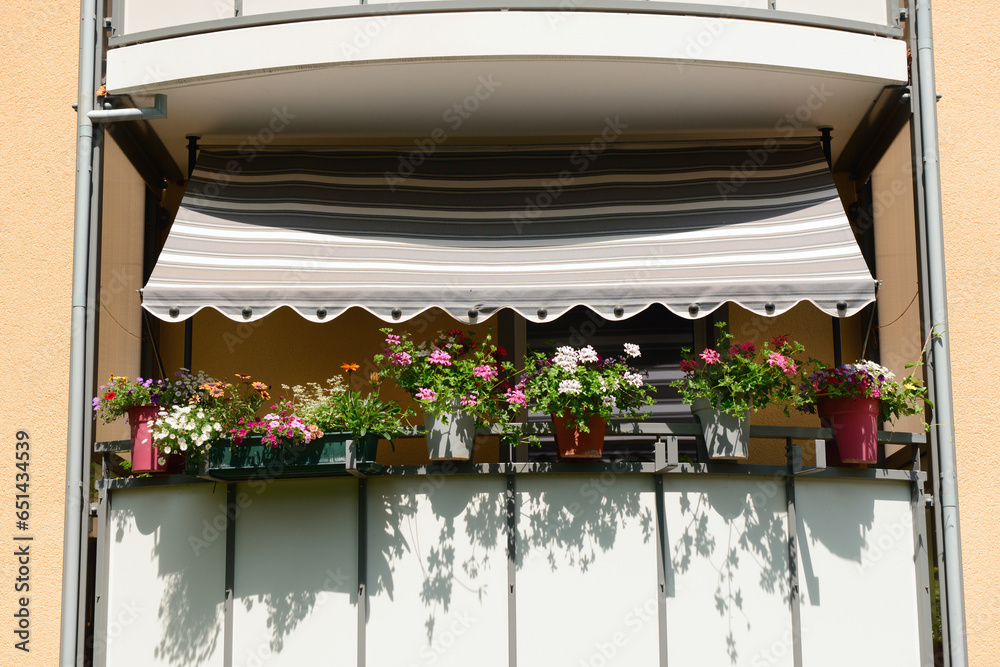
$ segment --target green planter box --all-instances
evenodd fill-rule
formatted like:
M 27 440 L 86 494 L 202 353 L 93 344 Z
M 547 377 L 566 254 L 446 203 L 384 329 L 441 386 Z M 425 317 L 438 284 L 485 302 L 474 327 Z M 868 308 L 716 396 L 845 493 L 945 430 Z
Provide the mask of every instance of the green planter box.
M 228 440 L 212 446 L 206 461 L 198 462 L 196 471 L 188 470 L 198 476 L 228 481 L 236 481 L 254 479 L 281 479 L 346 475 L 377 472 L 384 467 L 374 462 L 379 435 L 370 433 L 356 442 L 349 433 L 333 433 L 303 445 L 293 445 L 285 444 L 274 447 L 262 444 L 260 437 L 246 438 L 240 446 L 232 446 Z

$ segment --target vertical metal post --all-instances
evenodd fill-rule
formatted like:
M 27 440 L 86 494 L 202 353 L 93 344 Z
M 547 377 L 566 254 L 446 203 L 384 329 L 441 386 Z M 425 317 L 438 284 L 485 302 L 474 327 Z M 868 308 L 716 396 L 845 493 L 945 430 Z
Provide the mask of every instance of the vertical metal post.
M 916 576 L 915 584 L 916 588 L 919 635 L 920 665 L 934 665 L 934 655 L 931 598 L 928 558 L 928 542 L 926 526 L 927 522 L 926 502 L 920 477 L 920 447 L 914 446 L 913 479 L 910 486 L 913 538 L 914 557 Z
M 358 667 L 366 667 L 366 629 L 368 612 L 367 601 L 367 537 L 368 533 L 367 486 L 367 478 L 358 478 L 358 560 L 357 564 L 358 582 L 358 594 L 357 663 Z
M 920 318 L 922 331 L 926 337 L 933 328 L 931 319 L 931 305 L 928 288 L 930 281 L 927 263 L 927 239 L 923 232 L 926 217 L 924 196 L 923 165 L 918 156 L 923 155 L 921 132 L 921 106 L 915 102 L 918 85 L 915 80 L 911 87 L 911 120 L 910 125 L 912 177 L 915 216 L 914 231 L 918 243 L 921 305 Z M 943 527 L 938 501 L 940 497 L 940 468 L 936 429 L 931 429 L 929 435 L 930 468 L 929 473 L 931 496 L 936 501 L 932 513 L 934 524 L 934 560 L 939 572 L 938 580 L 939 603 L 941 608 L 943 667 L 950 667 L 949 635 L 946 621 L 948 600 L 947 583 L 942 576 L 944 569 Z M 927 388 L 934 388 L 934 368 L 930 363 L 923 366 Z M 911 28 L 910 41 L 911 51 L 916 51 L 916 35 Z
M 667 603 L 667 577 L 668 567 L 665 522 L 664 480 L 662 474 L 658 474 L 653 476 L 655 481 L 656 534 L 658 589 L 657 593 L 659 632 L 659 667 L 667 667 L 669 661 L 668 646 Z
M 89 316 L 87 296 L 90 252 L 90 221 L 93 180 L 93 124 L 88 115 L 95 105 L 94 64 L 97 30 L 96 0 L 82 0 L 80 8 L 80 30 L 75 197 L 73 247 L 73 261 L 68 418 L 63 554 L 59 663 L 61 667 L 74 667 L 77 663 L 77 645 L 81 568 L 80 549 L 84 512 L 90 505 L 84 501 L 83 465 L 89 458 L 88 444 L 85 440 L 85 424 L 89 416 L 87 397 L 91 388 L 86 386 L 86 370 L 91 350 L 87 349 L 87 320 Z
M 939 494 L 935 499 L 940 512 L 941 532 L 939 536 L 943 547 L 943 572 L 939 573 L 946 584 L 942 599 L 947 601 L 943 608 L 948 640 L 948 658 L 952 667 L 965 667 L 968 663 L 958 495 L 950 348 L 950 332 L 947 325 L 947 300 L 936 105 L 937 101 L 934 68 L 930 0 L 916 0 L 911 31 L 916 48 L 913 52 L 913 79 L 918 117 L 919 150 L 914 161 L 921 168 L 924 207 L 920 230 L 926 242 L 922 246 L 922 263 L 926 268 L 928 302 L 930 307 L 925 324 L 928 333 L 937 333 L 929 341 L 927 366 L 932 369 L 931 392 L 934 401 L 933 442 L 938 451 Z
M 98 488 L 97 537 L 97 546 L 95 572 L 94 624 L 93 631 L 92 663 L 94 667 L 105 667 L 107 663 L 107 640 L 110 564 L 109 560 L 110 548 L 110 521 L 111 499 L 107 486 L 107 476 L 106 473 Z
M 834 357 L 834 365 L 839 366 L 843 363 L 842 350 L 842 342 L 841 323 L 839 317 L 833 317 L 832 322 L 833 349 Z M 832 127 L 825 126 L 820 128 L 822 149 L 829 168 L 832 168 Z
M 235 550 L 237 507 L 236 499 L 237 495 L 237 485 L 229 482 L 226 486 L 226 515 L 227 519 L 226 530 L 225 574 L 224 621 L 224 633 L 223 660 L 224 667 L 233 667 L 234 616 L 235 556 Z
M 792 624 L 793 660 L 794 667 L 803 667 L 801 628 L 801 618 L 798 569 L 798 551 L 797 520 L 795 500 L 795 482 L 794 475 L 796 454 L 793 440 L 789 437 L 786 441 L 786 459 L 787 463 L 786 484 L 786 499 L 788 530 L 789 586 L 791 620 Z
M 821 133 L 821 141 L 823 152 L 829 168 L 832 168 L 832 127 L 828 126 L 823 126 L 818 128 Z
M 508 617 L 508 667 L 517 667 L 516 612 L 516 521 L 517 517 L 516 498 L 515 475 L 507 473 L 506 480 L 505 505 L 507 532 Z
M 102 195 L 103 167 L 103 127 L 98 125 L 93 128 L 92 159 L 91 213 L 87 291 L 87 320 L 86 343 L 87 354 L 84 384 L 92 395 L 98 385 L 95 380 L 97 361 L 95 354 L 100 318 L 100 279 Z M 87 610 L 92 602 L 86 595 L 89 566 L 89 503 L 91 484 L 91 468 L 94 419 L 87 418 L 83 426 L 83 444 L 81 478 L 82 527 L 80 533 L 80 592 L 78 601 L 77 653 L 79 662 L 85 654 L 84 642 L 86 634 Z M 99 80 L 102 67 L 103 40 L 98 38 L 95 45 L 94 60 L 95 80 Z M 99 27 L 102 23 L 103 8 L 99 5 L 96 9 L 96 22 Z
M 183 362 L 184 366 L 189 372 L 193 372 L 192 360 L 193 346 L 193 320 L 194 314 L 184 322 L 184 349 Z M 189 182 L 194 170 L 196 163 L 198 151 L 198 141 L 200 137 L 197 135 L 187 135 L 188 163 L 188 176 Z
M 834 355 L 834 365 L 838 367 L 843 364 L 842 339 L 841 322 L 839 317 L 832 317 L 832 324 L 833 351 Z

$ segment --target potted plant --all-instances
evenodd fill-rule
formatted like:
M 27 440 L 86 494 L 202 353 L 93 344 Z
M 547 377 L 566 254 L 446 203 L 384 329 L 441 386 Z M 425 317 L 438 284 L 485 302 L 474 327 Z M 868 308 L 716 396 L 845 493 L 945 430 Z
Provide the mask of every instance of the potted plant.
M 797 403 L 804 412 L 817 412 L 824 424 L 833 429 L 840 460 L 846 463 L 873 463 L 877 461 L 877 433 L 878 423 L 921 412 L 925 401 L 929 405 L 926 389 L 920 380 L 912 374 L 900 382 L 889 370 L 874 362 L 864 360 L 854 364 L 845 364 L 833 368 L 824 366 L 813 360 L 819 367 L 804 380 L 797 395 Z
M 194 463 L 204 459 L 213 446 L 239 428 L 244 427 L 254 420 L 265 401 L 270 399 L 266 383 L 251 380 L 249 375 L 235 374 L 240 381 L 235 387 L 232 383 L 208 379 L 197 386 L 199 392 L 186 404 L 176 404 L 169 408 L 162 409 L 151 424 L 151 434 L 156 445 L 165 453 L 183 453 L 190 462 Z
M 495 395 L 500 386 L 500 360 L 505 352 L 493 344 L 489 333 L 481 344 L 461 330 L 442 331 L 432 340 L 415 343 L 408 333 L 395 334 L 390 327 L 380 330 L 386 335 L 384 351 L 374 356 L 381 378 L 391 378 L 414 397 L 424 414 L 429 456 L 432 460 L 467 460 L 471 458 L 477 425 L 489 425 L 496 411 Z
M 555 356 L 536 351 L 527 356 L 522 378 L 515 386 L 506 391 L 505 398 L 511 410 L 523 410 L 551 414 L 553 421 L 558 454 L 561 459 L 599 459 L 602 455 L 607 420 L 614 415 L 633 418 L 645 418 L 640 409 L 654 402 L 651 396 L 652 389 L 645 381 L 645 374 L 631 366 L 629 359 L 641 356 L 639 346 L 625 343 L 623 356 L 603 358 L 590 345 L 580 348 L 565 346 L 557 348 Z M 513 370 L 509 364 L 505 364 L 506 370 Z
M 146 379 L 139 377 L 131 381 L 127 377 L 112 375 L 107 383 L 99 387 L 99 395 L 93 399 L 94 416 L 109 424 L 126 415 L 130 426 L 131 470 L 136 473 L 165 472 L 178 470 L 182 464 L 182 459 L 170 450 L 161 451 L 155 446 L 150 429 L 151 424 L 161 411 L 179 405 L 186 404 L 200 393 L 198 385 L 210 381 L 202 372 L 193 376 L 182 370 L 173 381 Z
M 738 344 L 723 322 L 718 322 L 718 344 L 707 348 L 695 356 L 689 348 L 683 348 L 680 368 L 686 375 L 670 385 L 678 389 L 684 402 L 691 405 L 693 413 L 701 424 L 709 458 L 740 460 L 748 458 L 749 438 L 749 415 L 773 402 L 784 404 L 785 413 L 793 399 L 800 364 L 793 358 L 803 351 L 803 346 L 780 335 L 759 348 L 750 340 Z
M 304 420 L 315 425 L 329 435 L 340 435 L 351 440 L 346 453 L 350 458 L 347 466 L 368 472 L 381 468 L 376 463 L 376 454 L 379 437 L 390 440 L 407 430 L 407 420 L 414 412 L 408 407 L 404 410 L 398 403 L 381 398 L 382 377 L 377 373 L 370 373 L 368 382 L 355 373 L 361 367 L 355 363 L 345 363 L 341 367 L 347 374 L 347 384 L 339 377 L 328 379 L 326 388 L 315 383 L 292 387 L 294 411 Z

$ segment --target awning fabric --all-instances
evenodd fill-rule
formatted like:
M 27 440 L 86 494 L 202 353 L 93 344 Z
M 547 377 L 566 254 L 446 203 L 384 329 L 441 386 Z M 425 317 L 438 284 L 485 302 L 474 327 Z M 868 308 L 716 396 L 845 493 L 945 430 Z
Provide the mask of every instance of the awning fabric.
M 586 305 L 607 319 L 623 319 L 657 302 L 685 318 L 703 317 L 728 300 L 763 315 L 777 315 L 806 299 L 831 315 L 849 316 L 874 300 L 874 282 L 850 228 L 819 144 L 813 141 L 652 144 L 615 144 L 597 138 L 591 144 L 555 147 L 447 148 L 428 141 L 409 149 L 365 148 L 203 149 L 171 230 L 143 294 L 143 306 L 162 320 L 181 320 L 208 306 L 235 320 L 255 320 L 285 305 L 312 321 L 327 320 L 356 305 L 388 322 L 406 320 L 435 305 L 466 322 L 509 307 L 532 321 L 551 320 L 575 305 Z

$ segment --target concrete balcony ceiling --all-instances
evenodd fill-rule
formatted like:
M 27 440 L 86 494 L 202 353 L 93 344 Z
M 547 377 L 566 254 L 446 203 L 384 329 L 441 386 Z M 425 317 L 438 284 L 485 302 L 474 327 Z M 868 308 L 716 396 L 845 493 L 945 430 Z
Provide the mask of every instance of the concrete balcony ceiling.
M 110 94 L 130 94 L 140 103 L 145 95 L 168 94 L 169 116 L 152 124 L 179 164 L 186 164 L 184 135 L 199 134 L 204 143 L 254 144 L 363 141 L 457 143 L 490 140 L 540 141 L 579 140 L 596 135 L 611 121 L 631 140 L 702 136 L 795 136 L 815 134 L 818 126 L 833 126 L 835 157 L 884 86 L 904 84 L 908 76 L 904 41 L 840 30 L 743 19 L 602 12 L 493 11 L 371 16 L 282 23 L 194 34 L 113 48 L 108 54 L 107 85 Z

